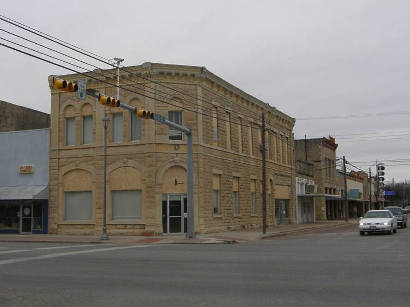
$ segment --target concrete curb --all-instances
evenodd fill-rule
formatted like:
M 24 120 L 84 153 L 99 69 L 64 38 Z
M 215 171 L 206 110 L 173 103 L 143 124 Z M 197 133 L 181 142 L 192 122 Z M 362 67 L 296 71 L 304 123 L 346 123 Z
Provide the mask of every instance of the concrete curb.
M 348 226 L 352 225 L 354 223 L 345 222 L 347 223 L 343 223 L 331 225 L 321 225 L 296 229 L 284 231 L 281 231 L 273 233 L 262 235 L 258 238 L 261 240 L 277 237 L 300 233 L 313 231 L 316 230 L 325 230 Z

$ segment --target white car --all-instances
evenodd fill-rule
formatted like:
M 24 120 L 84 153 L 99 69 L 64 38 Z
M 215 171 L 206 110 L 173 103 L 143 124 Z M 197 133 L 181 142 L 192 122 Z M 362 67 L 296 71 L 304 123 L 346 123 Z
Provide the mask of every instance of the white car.
M 364 217 L 360 219 L 359 225 L 359 229 L 360 235 L 364 235 L 365 233 L 378 232 L 382 232 L 390 234 L 397 232 L 397 218 L 388 210 L 371 210 L 366 213 Z

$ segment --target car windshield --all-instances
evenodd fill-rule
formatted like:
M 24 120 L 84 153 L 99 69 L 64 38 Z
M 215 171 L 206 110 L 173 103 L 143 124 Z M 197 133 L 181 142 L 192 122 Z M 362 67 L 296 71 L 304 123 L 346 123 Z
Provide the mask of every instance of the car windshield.
M 377 212 L 367 212 L 364 217 L 365 218 L 389 218 L 390 216 L 388 212 L 384 211 L 381 211 Z
M 396 216 L 398 215 L 402 215 L 402 209 L 400 208 L 387 208 L 388 210 L 392 212 L 392 214 Z

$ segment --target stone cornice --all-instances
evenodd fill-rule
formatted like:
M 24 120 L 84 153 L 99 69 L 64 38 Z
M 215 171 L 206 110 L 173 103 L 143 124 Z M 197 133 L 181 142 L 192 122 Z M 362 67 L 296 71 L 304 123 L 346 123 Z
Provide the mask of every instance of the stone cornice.
M 295 123 L 295 119 L 285 114 L 269 104 L 262 101 L 236 87 L 208 70 L 204 67 L 183 65 L 167 64 L 146 62 L 140 65 L 125 67 L 127 71 L 121 70 L 120 75 L 122 83 L 126 80 L 131 80 L 135 83 L 135 78 L 142 77 L 149 79 L 166 78 L 191 80 L 195 80 L 202 81 L 200 85 L 206 87 L 238 101 L 243 104 L 248 103 L 267 112 L 267 120 L 279 120 L 283 125 L 292 130 Z M 110 85 L 99 82 L 91 77 L 100 79 L 112 84 L 116 84 L 116 68 L 89 72 L 90 78 L 77 74 L 69 74 L 61 77 L 69 80 L 82 79 L 86 79 L 90 88 L 101 88 L 110 87 Z M 151 81 L 140 78 L 138 83 L 148 83 Z M 50 85 L 53 76 L 48 77 Z M 211 86 L 207 86 L 207 82 L 202 82 L 207 80 Z

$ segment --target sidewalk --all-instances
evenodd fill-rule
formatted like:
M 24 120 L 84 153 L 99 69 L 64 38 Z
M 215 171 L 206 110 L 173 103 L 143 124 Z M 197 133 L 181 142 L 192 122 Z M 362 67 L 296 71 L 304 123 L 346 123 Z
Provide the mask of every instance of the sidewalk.
M 64 243 L 84 243 L 107 244 L 219 244 L 244 243 L 277 237 L 295 234 L 300 234 L 308 232 L 323 230 L 323 231 L 335 229 L 342 227 L 347 227 L 358 223 L 356 220 L 349 220 L 348 222 L 342 221 L 326 221 L 313 224 L 295 224 L 271 227 L 266 234 L 262 234 L 261 231 L 230 231 L 217 233 L 203 234 L 198 234 L 195 239 L 186 239 L 184 235 L 165 235 L 148 237 L 144 236 L 125 236 L 113 235 L 109 237 L 109 240 L 100 240 L 100 236 L 76 235 L 65 235 L 43 234 L 30 235 L 12 234 L 0 234 L 0 242 L 31 242 Z

